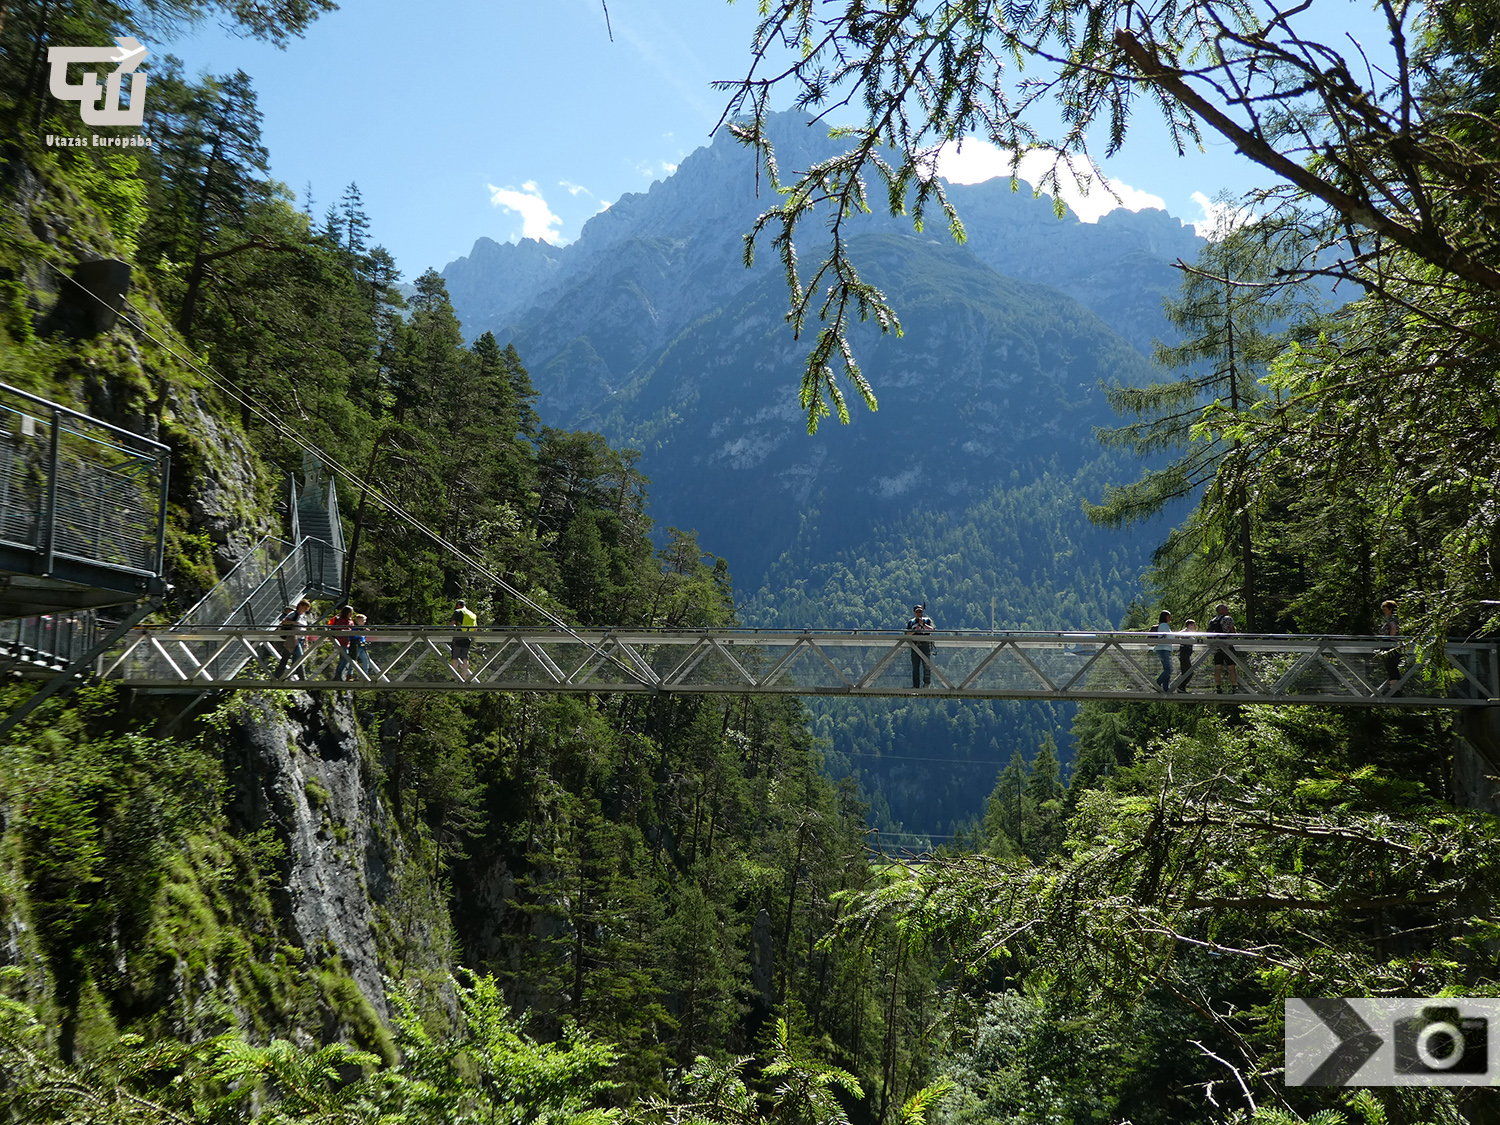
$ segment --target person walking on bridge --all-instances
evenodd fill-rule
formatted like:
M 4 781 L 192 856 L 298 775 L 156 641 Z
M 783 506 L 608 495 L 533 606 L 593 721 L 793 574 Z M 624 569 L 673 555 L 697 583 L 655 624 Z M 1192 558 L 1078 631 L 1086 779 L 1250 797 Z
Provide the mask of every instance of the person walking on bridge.
M 334 642 L 339 648 L 339 656 L 334 676 L 334 681 L 343 681 L 353 664 L 349 634 L 354 623 L 354 613 L 352 605 L 346 604 L 340 606 L 336 615 L 329 620 L 328 625 L 335 635 Z
M 935 645 L 929 640 L 920 640 L 911 643 L 912 686 L 915 690 L 931 686 L 931 668 L 930 659 Z M 906 635 L 928 636 L 934 632 L 935 625 L 932 619 L 926 615 L 924 602 L 912 606 L 912 616 L 906 624 L 905 631 Z
M 1178 648 L 1179 675 L 1182 679 L 1177 691 L 1184 693 L 1188 691 L 1192 678 L 1191 670 L 1194 647 L 1193 643 L 1181 643 Z M 1197 622 L 1190 618 L 1185 621 L 1182 632 L 1187 635 L 1196 632 Z
M 353 620 L 353 630 L 349 639 L 350 649 L 354 660 L 363 672 L 366 679 L 370 678 L 369 638 L 364 631 L 367 626 L 367 616 L 363 614 L 356 614 Z
M 304 673 L 300 663 L 305 652 L 306 636 L 299 632 L 289 632 L 282 635 L 283 655 L 274 677 L 280 679 L 286 677 L 289 667 L 293 678 L 304 679 Z M 311 621 L 310 614 L 311 602 L 304 598 L 289 606 L 279 625 L 291 630 L 301 630 L 307 628 Z
M 1400 641 L 1394 640 L 1390 649 L 1384 652 L 1386 681 L 1381 690 L 1381 694 L 1392 694 L 1397 688 L 1400 678 L 1402 651 Z M 1386 600 L 1380 605 L 1381 612 L 1385 615 L 1380 630 L 1380 635 L 1389 638 L 1399 638 L 1401 633 L 1399 620 L 1397 614 L 1397 603 L 1393 600 Z
M 464 600 L 458 599 L 448 624 L 460 631 L 460 635 L 453 637 L 450 644 L 450 666 L 459 680 L 466 682 L 472 679 L 469 658 L 473 638 L 462 634 L 472 633 L 477 627 L 477 615 L 467 607 Z
M 1158 686 L 1163 693 L 1169 691 L 1172 675 L 1172 645 L 1164 640 L 1153 648 L 1161 664 L 1161 671 L 1157 678 Z M 1170 611 L 1163 609 L 1159 615 L 1159 621 L 1152 631 L 1161 634 L 1169 634 L 1173 632 L 1171 621 L 1172 615 Z
M 1222 678 L 1227 667 L 1229 681 L 1229 692 L 1232 694 L 1238 691 L 1237 667 L 1232 648 L 1223 642 L 1215 642 L 1213 648 L 1214 681 L 1216 693 L 1223 693 Z M 1221 603 L 1216 606 L 1216 615 L 1208 624 L 1207 631 L 1211 634 L 1233 634 L 1238 631 L 1228 605 Z

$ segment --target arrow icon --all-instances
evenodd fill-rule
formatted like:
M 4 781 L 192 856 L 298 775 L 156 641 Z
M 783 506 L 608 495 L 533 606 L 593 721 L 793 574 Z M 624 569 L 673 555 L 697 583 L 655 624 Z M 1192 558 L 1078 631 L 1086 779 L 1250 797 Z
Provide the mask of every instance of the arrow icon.
M 1303 1083 L 1308 1086 L 1344 1086 L 1383 1045 L 1383 1041 L 1345 999 L 1303 998 L 1302 1002 L 1339 1037 L 1340 1042 Z

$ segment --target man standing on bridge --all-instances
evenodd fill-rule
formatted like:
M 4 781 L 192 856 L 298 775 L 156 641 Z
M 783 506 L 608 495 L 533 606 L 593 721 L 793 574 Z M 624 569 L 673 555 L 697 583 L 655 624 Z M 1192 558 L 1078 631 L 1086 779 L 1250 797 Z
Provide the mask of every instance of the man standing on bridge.
M 930 659 L 934 646 L 931 640 L 911 642 L 911 657 L 913 688 L 931 687 L 931 670 Z M 919 603 L 912 607 L 912 616 L 906 624 L 905 632 L 909 635 L 927 636 L 934 632 L 935 625 L 932 619 L 926 615 L 925 604 Z
M 1157 682 L 1161 691 L 1165 692 L 1169 690 L 1172 676 L 1171 660 L 1172 652 L 1172 644 L 1163 641 L 1153 648 L 1161 664 L 1161 671 L 1157 678 Z M 1173 632 L 1171 621 L 1172 615 L 1170 611 L 1164 609 L 1160 611 L 1158 624 L 1152 630 L 1159 634 L 1169 634 Z
M 449 625 L 460 630 L 460 635 L 452 638 L 450 645 L 450 666 L 460 681 L 467 681 L 471 679 L 469 657 L 473 638 L 462 634 L 472 633 L 477 626 L 477 615 L 467 607 L 464 600 L 458 599 L 449 621 Z
M 1221 642 L 1213 642 L 1213 657 L 1215 692 L 1223 693 L 1222 677 L 1227 668 L 1229 683 L 1229 692 L 1232 694 L 1238 691 L 1237 665 L 1234 655 L 1234 651 L 1228 644 Z M 1216 616 L 1208 623 L 1207 630 L 1210 634 L 1233 634 L 1238 631 L 1228 605 L 1221 603 L 1216 606 Z

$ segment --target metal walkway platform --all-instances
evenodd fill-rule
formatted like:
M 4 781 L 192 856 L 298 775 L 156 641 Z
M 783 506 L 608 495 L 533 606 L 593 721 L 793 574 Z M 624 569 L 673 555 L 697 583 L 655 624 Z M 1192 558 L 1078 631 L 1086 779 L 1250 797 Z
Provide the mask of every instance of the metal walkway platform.
M 0 383 L 0 617 L 26 617 L 132 603 L 164 593 L 163 564 L 170 457 L 165 445 Z
M 1240 682 L 1232 698 L 1215 692 L 1213 658 L 1217 645 L 1196 634 L 1189 672 L 1178 672 L 1178 648 L 1189 636 L 1172 634 L 1170 688 L 1164 694 L 1156 682 L 1162 670 L 1156 634 L 1105 632 L 936 633 L 931 656 L 921 654 L 912 638 L 893 633 L 849 632 L 581 630 L 482 630 L 464 635 L 471 645 L 467 670 L 453 659 L 451 628 L 370 628 L 366 648 L 347 664 L 344 681 L 335 680 L 341 652 L 337 634 L 323 628 L 302 631 L 302 654 L 287 664 L 286 679 L 271 678 L 295 635 L 262 628 L 140 628 L 101 660 L 99 671 L 107 680 L 152 691 L 201 691 L 214 688 L 726 694 L 1022 699 L 1151 699 L 1187 703 L 1287 703 L 1409 708 L 1467 708 L 1500 704 L 1500 677 L 1496 644 L 1453 641 L 1434 663 L 1417 663 L 1406 653 L 1397 690 L 1383 694 L 1388 637 L 1237 635 L 1224 651 Z M 931 686 L 913 690 L 913 653 L 931 671 Z

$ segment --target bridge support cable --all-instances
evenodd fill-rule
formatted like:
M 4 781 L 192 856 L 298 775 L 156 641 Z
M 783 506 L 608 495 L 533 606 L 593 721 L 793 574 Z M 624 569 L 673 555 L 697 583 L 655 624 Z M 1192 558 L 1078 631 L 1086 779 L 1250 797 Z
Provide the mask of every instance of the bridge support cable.
M 160 691 L 199 691 L 215 688 L 715 694 L 782 694 L 856 697 L 909 696 L 955 699 L 1109 699 L 1188 703 L 1269 703 L 1411 708 L 1472 708 L 1500 704 L 1500 654 L 1494 644 L 1452 641 L 1425 663 L 1407 656 L 1397 692 L 1385 693 L 1389 637 L 1236 635 L 1230 644 L 1195 636 L 1191 663 L 1160 690 L 1159 634 L 1109 632 L 932 634 L 930 655 L 909 636 L 877 632 L 783 632 L 771 630 L 605 630 L 483 629 L 463 635 L 471 644 L 468 675 L 460 678 L 451 659 L 451 628 L 370 628 L 366 648 L 344 663 L 346 679 L 337 680 L 345 635 L 323 627 L 288 632 L 277 628 L 146 628 L 136 630 L 106 659 L 103 676 L 120 684 Z M 912 687 L 911 657 L 929 666 L 933 684 L 919 690 Z M 284 679 L 270 678 L 291 647 L 286 637 L 302 641 Z M 1214 683 L 1214 656 L 1230 661 L 1220 667 L 1223 695 Z M 1229 695 L 1231 664 L 1240 683 Z M 1176 667 L 1180 634 L 1171 654 Z
M 336 475 L 341 477 L 446 552 L 529 609 L 554 628 L 566 633 L 579 643 L 591 644 L 561 618 L 520 591 L 458 546 L 424 524 L 382 490 L 281 423 L 279 419 L 223 380 L 151 333 L 136 316 L 128 315 L 122 310 L 118 316 L 142 336 L 203 377 L 224 396 L 258 418 L 285 441 L 304 454 L 318 459 Z M 53 268 L 57 275 L 100 304 L 105 302 L 76 279 Z M 630 672 L 629 664 L 620 664 L 621 671 Z M 600 655 L 612 660 L 619 659 L 601 651 Z M 131 313 L 138 314 L 138 310 L 124 302 Z

